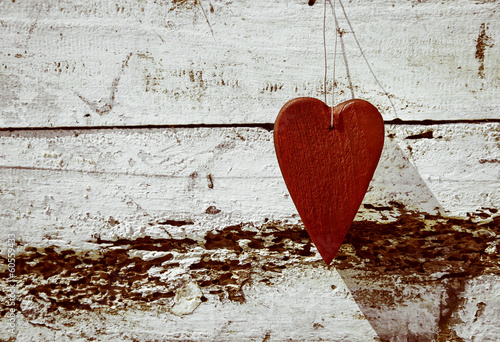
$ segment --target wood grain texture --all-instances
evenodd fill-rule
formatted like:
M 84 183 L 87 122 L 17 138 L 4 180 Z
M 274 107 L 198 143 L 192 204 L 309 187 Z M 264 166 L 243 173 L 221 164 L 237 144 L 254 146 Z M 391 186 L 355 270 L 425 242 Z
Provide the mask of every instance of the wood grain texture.
M 280 174 L 273 151 L 271 125 L 284 102 L 299 96 L 323 98 L 322 3 L 309 7 L 306 0 L 267 1 L 185 0 L 50 0 L 0 1 L 0 291 L 8 294 L 7 232 L 17 235 L 17 334 L 8 334 L 8 297 L 0 295 L 0 339 L 11 341 L 281 341 L 285 340 L 366 341 L 497 341 L 500 304 L 499 249 L 500 224 L 499 125 L 484 119 L 499 119 L 499 1 L 353 1 L 344 3 L 355 31 L 378 78 L 386 88 L 402 120 L 463 120 L 445 125 L 386 125 L 385 151 L 364 200 L 332 267 L 326 267 L 305 232 Z M 355 94 L 375 104 L 386 121 L 394 118 L 388 102 L 367 70 L 344 20 L 340 18 Z M 336 101 L 349 100 L 348 79 L 341 63 L 337 63 Z M 328 62 L 333 60 L 333 23 L 329 14 L 327 25 Z M 269 123 L 251 128 L 232 125 L 236 123 Z M 28 127 L 45 129 L 8 131 L 7 127 Z M 187 128 L 204 122 L 220 126 Z M 327 91 L 331 96 L 332 82 L 328 79 Z M 137 129 L 142 125 L 159 129 Z
M 278 169 L 273 147 L 272 132 L 254 128 L 234 128 L 17 131 L 0 133 L 0 203 L 2 207 L 0 225 L 17 234 L 19 245 L 17 260 L 20 267 L 18 339 L 71 341 L 77 339 L 140 341 L 159 340 L 212 340 L 239 341 L 243 339 L 294 340 L 313 339 L 363 341 L 383 337 L 394 341 L 409 339 L 446 341 L 447 336 L 493 340 L 498 334 L 496 315 L 500 306 L 498 291 L 498 217 L 493 212 L 499 207 L 498 156 L 499 124 L 422 126 L 388 126 L 384 152 L 368 192 L 334 266 L 328 269 L 303 229 Z M 5 239 L 1 247 L 0 279 L 6 279 Z M 449 214 L 468 213 L 472 218 L 449 218 Z M 443 214 L 429 214 L 436 205 Z M 5 316 L 0 321 L 2 327 L 7 324 Z M 1 297 L 0 308 L 7 308 Z M 4 281 L 0 287 L 6 293 Z
M 207 123 L 273 122 L 281 106 L 290 99 L 301 96 L 323 97 L 322 5 L 309 6 L 302 0 L 269 2 L 265 1 L 148 1 L 120 0 L 115 2 L 74 0 L 68 1 L 4 1 L 0 4 L 2 39 L 0 43 L 0 74 L 1 80 L 0 127 L 108 126 L 123 125 Z M 470 119 L 499 118 L 499 44 L 495 44 L 500 22 L 496 1 L 458 1 L 453 4 L 434 0 L 422 2 L 373 0 L 368 2 L 349 2 L 345 5 L 356 33 L 376 74 L 389 93 L 401 119 Z M 356 96 L 368 100 L 375 105 L 386 119 L 394 118 L 389 103 L 369 72 L 358 50 L 345 20 L 340 19 Z M 339 103 L 349 99 L 348 81 L 338 55 L 336 99 Z M 329 63 L 333 60 L 333 22 L 329 14 L 327 31 Z M 332 85 L 330 79 L 326 89 L 331 92 Z
M 382 117 L 376 108 L 368 102 L 356 99 L 341 103 L 332 109 L 323 102 L 313 98 L 298 98 L 290 101 L 281 109 L 274 127 L 274 142 L 279 165 L 289 192 L 308 232 L 326 263 L 329 264 L 339 249 L 365 195 L 378 163 L 382 151 L 384 139 L 384 126 Z
M 156 237 L 165 233 L 157 222 L 172 220 L 200 222 L 194 226 L 209 230 L 223 223 L 228 225 L 267 219 L 280 220 L 291 218 L 296 212 L 280 173 L 273 148 L 272 133 L 261 129 L 204 129 L 109 130 L 104 134 L 99 131 L 80 131 L 2 132 L 0 154 L 2 221 L 30 238 L 49 243 L 85 243 L 93 233 L 103 234 L 109 238 L 139 236 L 144 228 Z M 498 171 L 498 124 L 480 125 L 462 125 L 432 127 L 434 138 L 407 139 L 430 131 L 428 127 L 386 127 L 388 136 L 381 160 L 363 203 L 386 208 L 393 201 L 399 202 L 416 211 L 432 212 L 436 206 L 451 214 L 463 214 L 500 206 Z M 360 212 L 364 218 L 382 219 L 381 214 L 362 206 Z M 121 224 L 111 225 L 116 220 Z
M 382 340 L 395 341 L 414 339 L 421 341 L 448 341 L 456 339 L 494 341 L 499 331 L 496 315 L 500 306 L 498 291 L 500 280 L 497 252 L 500 216 L 486 210 L 466 219 L 413 212 L 398 203 L 391 207 L 373 209 L 397 220 L 385 222 L 370 220 L 355 221 L 332 267 L 326 266 L 301 225 L 275 221 L 222 226 L 205 233 L 197 232 L 189 222 L 163 221 L 164 238 L 146 236 L 118 239 L 92 238 L 94 247 L 82 244 L 42 247 L 39 241 L 21 241 L 17 258 L 19 291 L 18 340 L 103 340 L 146 341 L 155 340 L 186 341 L 261 339 L 294 341 L 322 339 L 329 341 L 347 340 L 352 341 Z M 6 258 L 0 255 L 0 289 L 5 290 L 7 275 Z M 5 312 L 5 295 L 0 300 L 0 309 Z M 5 316 L 0 321 L 2 328 L 7 324 Z M 121 224 L 113 220 L 110 225 Z

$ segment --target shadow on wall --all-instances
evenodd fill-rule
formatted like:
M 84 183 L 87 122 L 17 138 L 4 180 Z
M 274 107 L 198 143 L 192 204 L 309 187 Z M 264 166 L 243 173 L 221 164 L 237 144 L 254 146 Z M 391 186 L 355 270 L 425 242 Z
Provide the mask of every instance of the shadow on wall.
M 392 200 L 389 205 L 363 204 L 361 210 L 375 213 L 396 210 L 401 214 L 396 221 L 389 222 L 365 221 L 354 221 L 339 252 L 332 263 L 342 277 L 360 308 L 382 341 L 463 341 L 456 329 L 462 322 L 459 312 L 463 313 L 467 306 L 482 305 L 466 303 L 466 285 L 472 279 L 488 273 L 500 274 L 499 261 L 491 246 L 499 232 L 500 217 L 490 218 L 498 211 L 493 208 L 468 219 L 449 218 L 445 216 L 439 203 L 420 176 L 417 170 L 406 157 L 394 140 L 388 140 L 385 146 L 383 155 L 373 181 L 372 192 L 382 193 Z M 371 197 L 370 192 L 365 199 Z
M 459 219 L 408 211 L 403 207 L 398 207 L 402 214 L 395 222 L 383 223 L 363 221 L 354 223 L 348 233 L 340 250 L 332 264 L 336 268 L 351 292 L 356 302 L 382 341 L 463 341 L 473 337 L 461 338 L 457 332 L 464 329 L 461 325 L 470 325 L 477 322 L 484 334 L 496 334 L 485 327 L 496 323 L 480 320 L 483 307 L 490 304 L 498 310 L 500 303 L 483 303 L 480 295 L 476 298 L 467 293 L 467 287 L 480 276 L 500 275 L 500 263 L 495 248 L 495 235 L 500 234 L 500 217 L 485 212 L 473 219 Z M 473 317 L 474 321 L 462 321 L 463 316 Z
M 423 180 L 418 171 L 398 145 L 397 139 L 388 137 L 384 143 L 384 148 L 379 163 L 364 199 L 363 203 L 369 203 L 374 206 L 380 205 L 382 209 L 387 206 L 389 202 L 398 202 L 403 204 L 410 210 L 432 214 L 444 213 L 444 210 L 439 202 Z M 362 205 L 358 213 L 371 208 Z M 379 213 L 384 210 L 378 210 Z

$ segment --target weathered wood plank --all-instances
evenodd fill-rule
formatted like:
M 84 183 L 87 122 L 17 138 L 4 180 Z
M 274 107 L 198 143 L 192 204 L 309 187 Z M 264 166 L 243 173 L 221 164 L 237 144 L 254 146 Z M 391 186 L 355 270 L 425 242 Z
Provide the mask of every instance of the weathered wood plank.
M 395 135 L 403 138 L 398 142 L 402 149 L 409 153 L 409 157 L 417 168 L 419 174 L 444 208 L 454 212 L 469 212 L 482 207 L 489 207 L 496 208 L 500 207 L 500 172 L 499 168 L 500 158 L 500 125 L 496 124 L 480 125 L 441 125 L 429 127 L 395 127 Z
M 19 311 L 17 337 L 24 340 L 37 336 L 41 339 L 73 340 L 78 338 L 134 341 L 165 340 L 219 340 L 224 341 L 257 340 L 342 340 L 357 341 L 378 340 L 352 299 L 354 298 L 380 338 L 385 341 L 399 341 L 413 339 L 420 341 L 481 340 L 494 341 L 499 331 L 496 317 L 500 306 L 500 271 L 497 254 L 500 215 L 485 211 L 471 220 L 410 212 L 400 206 L 395 206 L 400 215 L 395 221 L 355 221 L 331 267 L 325 265 L 301 225 L 272 221 L 259 224 L 239 224 L 207 232 L 195 239 L 183 236 L 154 239 L 149 236 L 106 240 L 95 236 L 94 243 L 98 248 L 66 245 L 42 248 L 39 241 L 22 242 L 17 257 L 17 270 Z M 5 257 L 0 257 L 0 289 L 5 289 L 8 276 Z M 6 308 L 5 297 L 0 297 L 0 308 Z M 379 209 L 389 216 L 391 208 Z M 175 234 L 175 227 L 164 226 Z M 7 324 L 3 315 L 0 325 Z
M 145 235 L 164 236 L 165 230 L 159 222 L 170 220 L 195 222 L 188 226 L 194 235 L 224 225 L 271 220 L 299 219 L 283 181 L 275 158 L 271 132 L 260 129 L 226 129 L 115 130 L 105 131 L 50 131 L 2 133 L 0 158 L 2 218 L 3 224 L 39 241 L 50 243 L 83 243 L 96 233 L 111 238 L 130 238 Z M 473 125 L 433 126 L 433 139 L 417 138 L 429 135 L 428 127 L 389 127 L 384 152 L 357 219 L 383 219 L 374 207 L 392 207 L 395 201 L 419 212 L 433 212 L 435 208 L 455 215 L 500 206 L 498 171 L 498 140 L 499 124 Z
M 332 267 L 325 266 L 298 219 L 283 182 L 274 155 L 272 132 L 257 128 L 114 130 L 1 131 L 0 136 L 0 223 L 3 232 L 15 231 L 19 245 L 17 258 L 18 304 L 17 339 L 138 341 L 161 340 L 183 341 L 300 340 L 391 340 L 445 341 L 454 338 L 493 340 L 498 334 L 496 315 L 500 306 L 498 252 L 498 196 L 499 124 L 461 125 L 386 127 L 387 137 L 381 162 L 361 209 Z M 472 212 L 487 206 L 471 220 L 427 214 L 436 206 L 454 213 Z M 0 261 L 0 290 L 7 292 L 6 238 L 3 234 Z M 5 296 L 0 298 L 2 312 L 9 308 Z M 0 326 L 8 327 L 7 316 L 2 315 Z
M 292 97 L 302 96 L 323 97 L 322 3 L 310 8 L 305 0 L 283 1 L 182 1 L 160 2 L 122 0 L 113 2 L 76 0 L 69 2 L 51 1 L 5 1 L 0 4 L 2 39 L 0 45 L 0 74 L 2 86 L 0 93 L 0 127 L 75 126 L 257 122 L 273 122 L 281 106 Z M 368 2 L 350 2 L 345 5 L 357 35 L 378 77 L 391 96 L 401 119 L 470 119 L 499 118 L 499 44 L 494 44 L 500 23 L 497 1 L 426 2 L 373 0 Z M 344 37 L 356 95 L 374 103 L 388 120 L 393 117 L 389 103 L 366 68 L 351 34 L 347 32 Z M 338 103 L 350 97 L 346 75 L 338 55 Z M 332 64 L 333 22 L 329 13 L 329 60 Z M 340 19 L 342 29 L 349 31 L 345 21 Z
M 153 340 L 176 341 L 216 341 L 267 340 L 272 341 L 289 340 L 341 340 L 348 336 L 351 341 L 377 341 L 377 336 L 353 299 L 337 271 L 296 264 L 296 268 L 263 270 L 244 257 L 241 263 L 248 266 L 240 271 L 232 269 L 239 259 L 226 263 L 235 257 L 234 253 L 223 255 L 217 252 L 203 257 L 208 260 L 208 269 L 204 266 L 191 270 L 190 264 L 204 264 L 193 253 L 184 263 L 186 267 L 173 264 L 161 266 L 161 261 L 153 255 L 144 255 L 142 250 L 130 250 L 137 266 L 143 258 L 156 266 L 146 266 L 149 272 L 138 277 L 135 271 L 115 270 L 121 273 L 125 272 L 134 277 L 133 286 L 121 286 L 122 279 L 112 285 L 117 291 L 113 290 L 114 295 L 94 283 L 95 275 L 103 272 L 99 271 L 87 277 L 93 279 L 81 289 L 89 293 L 96 290 L 102 295 L 85 295 L 87 300 L 75 299 L 81 292 L 75 288 L 69 296 L 58 297 L 56 307 L 43 299 L 44 288 L 51 284 L 80 279 L 79 270 L 71 271 L 69 279 L 56 273 L 50 280 L 39 279 L 36 275 L 48 260 L 43 257 L 33 260 L 29 276 L 37 278 L 33 283 L 24 285 L 19 292 L 23 295 L 18 323 L 17 340 L 30 339 L 37 335 L 40 340 L 56 339 L 62 341 L 104 339 L 111 341 L 149 341 Z M 103 257 L 95 255 L 94 265 L 104 262 L 113 265 L 111 254 Z M 222 280 L 219 286 L 206 284 L 230 273 L 236 278 Z M 97 297 L 102 296 L 112 305 L 96 305 Z M 189 287 L 196 294 L 183 291 Z M 25 276 L 21 274 L 20 279 L 25 282 Z M 225 271 L 224 266 L 229 267 L 230 272 Z M 189 301 L 196 303 L 190 308 Z M 0 325 L 6 321 L 2 318 Z
M 387 138 L 382 160 L 356 219 L 332 267 L 326 267 L 306 234 L 285 188 L 275 160 L 271 131 L 239 128 L 0 131 L 0 292 L 8 293 L 7 231 L 16 234 L 17 332 L 1 336 L 11 340 L 201 341 L 284 340 L 404 341 L 495 340 L 499 336 L 500 284 L 499 249 L 500 163 L 499 124 L 421 126 L 386 126 Z M 273 122 L 282 104 L 296 95 L 323 98 L 322 3 L 309 7 L 304 0 L 271 2 L 210 0 L 192 1 L 33 1 L 0 1 L 0 127 L 109 126 Z M 406 120 L 499 118 L 499 18 L 497 1 L 426 2 L 373 0 L 345 4 L 357 34 L 378 77 L 390 93 L 400 117 Z M 344 34 L 356 95 L 377 104 L 386 120 L 393 118 L 389 105 L 364 65 L 349 31 Z M 337 102 L 350 97 L 339 55 Z M 0 330 L 8 332 L 8 296 L 0 296 Z M 332 58 L 333 26 L 329 20 L 329 62 Z M 467 213 L 472 219 L 446 216 Z

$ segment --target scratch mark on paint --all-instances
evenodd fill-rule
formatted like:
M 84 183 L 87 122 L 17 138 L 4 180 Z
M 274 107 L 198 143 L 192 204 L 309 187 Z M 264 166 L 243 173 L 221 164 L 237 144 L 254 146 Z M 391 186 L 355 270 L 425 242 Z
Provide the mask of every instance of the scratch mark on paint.
M 200 6 L 200 7 L 202 11 L 208 25 L 212 35 L 215 40 L 215 35 L 210 22 L 203 6 L 201 3 L 201 0 L 195 2 Z M 211 13 L 213 10 L 213 6 L 211 6 Z
M 168 220 L 163 220 L 157 221 L 157 224 L 162 225 L 168 225 L 178 227 L 189 225 L 193 225 L 194 223 L 195 222 L 188 220 L 190 221 L 180 220 L 176 220 L 166 219 Z
M 77 96 L 86 104 L 99 115 L 104 115 L 109 113 L 113 108 L 115 104 L 116 94 L 118 87 L 119 82 L 124 71 L 127 66 L 130 59 L 133 53 L 129 53 L 126 57 L 122 63 L 122 66 L 117 76 L 113 80 L 111 86 L 109 97 L 106 99 L 102 99 L 98 101 L 93 101 L 86 98 L 80 94 L 76 93 Z
M 430 130 L 423 133 L 418 134 L 409 136 L 408 135 L 405 139 L 413 140 L 420 139 L 430 139 L 434 138 L 433 134 L 433 130 Z
M 213 177 L 212 174 L 208 174 L 207 176 L 208 188 L 213 189 L 214 187 Z

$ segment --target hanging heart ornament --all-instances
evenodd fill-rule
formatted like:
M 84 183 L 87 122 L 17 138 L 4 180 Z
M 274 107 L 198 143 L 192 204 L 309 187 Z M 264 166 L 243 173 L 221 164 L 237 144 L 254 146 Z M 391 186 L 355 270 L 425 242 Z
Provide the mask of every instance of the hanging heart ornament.
M 298 212 L 310 236 L 327 265 L 331 262 L 340 247 L 365 195 L 378 163 L 383 148 L 384 138 L 384 125 L 382 117 L 378 110 L 368 102 L 356 99 L 342 103 L 333 108 L 333 127 L 332 123 L 332 110 L 323 102 L 317 99 L 305 97 L 291 100 L 284 105 L 277 118 L 274 127 L 274 141 L 277 157 L 284 180 Z

